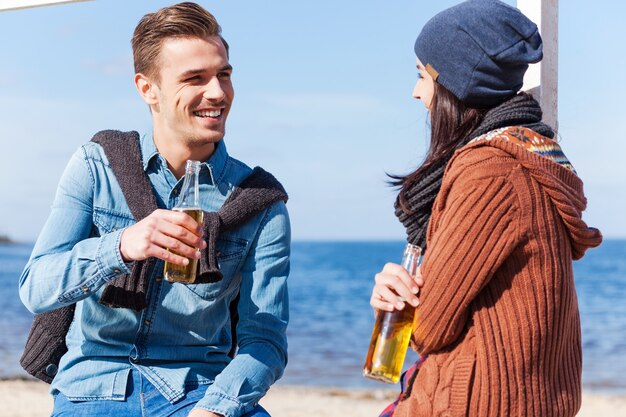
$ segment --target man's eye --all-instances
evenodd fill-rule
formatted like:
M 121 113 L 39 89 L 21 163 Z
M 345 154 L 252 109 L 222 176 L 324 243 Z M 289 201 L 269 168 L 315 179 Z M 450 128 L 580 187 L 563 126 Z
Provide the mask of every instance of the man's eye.
M 200 76 L 196 75 L 197 76 L 193 76 L 186 79 L 185 81 L 190 82 L 192 82 L 200 80 Z
M 231 76 L 232 75 L 228 72 L 222 72 L 217 74 L 220 79 L 229 79 Z

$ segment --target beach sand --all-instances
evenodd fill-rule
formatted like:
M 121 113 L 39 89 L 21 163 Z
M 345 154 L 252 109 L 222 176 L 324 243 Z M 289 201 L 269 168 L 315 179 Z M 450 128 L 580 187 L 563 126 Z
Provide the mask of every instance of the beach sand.
M 395 392 L 387 389 L 373 390 L 352 390 L 312 387 L 299 387 L 278 385 L 273 387 L 261 403 L 273 417 L 349 417 L 356 416 L 360 417 L 377 416 L 382 409 L 392 401 Z M 36 417 L 49 416 L 52 408 L 52 397 L 47 393 L 48 385 L 37 381 L 25 380 L 0 381 L 0 414 L 5 417 Z M 626 395 L 613 395 L 584 392 L 583 397 L 583 405 L 578 417 L 604 416 L 609 417 L 626 417 Z

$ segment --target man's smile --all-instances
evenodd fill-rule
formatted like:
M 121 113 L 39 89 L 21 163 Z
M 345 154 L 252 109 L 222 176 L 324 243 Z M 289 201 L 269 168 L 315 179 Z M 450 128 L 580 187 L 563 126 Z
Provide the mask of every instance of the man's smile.
M 221 116 L 223 109 L 224 108 L 218 108 L 220 109 L 204 110 L 198 110 L 193 112 L 194 115 L 198 117 L 205 118 L 217 118 Z

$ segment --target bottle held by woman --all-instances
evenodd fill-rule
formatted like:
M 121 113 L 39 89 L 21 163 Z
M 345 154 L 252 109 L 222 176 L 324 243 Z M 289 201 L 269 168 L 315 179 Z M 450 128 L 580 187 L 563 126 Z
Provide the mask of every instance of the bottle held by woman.
M 363 375 L 369 378 L 383 382 L 393 384 L 398 383 L 412 332 L 415 313 L 415 308 L 407 304 L 402 310 L 378 311 L 363 371 Z M 421 247 L 407 243 L 404 251 L 402 266 L 412 278 L 416 276 L 421 256 Z

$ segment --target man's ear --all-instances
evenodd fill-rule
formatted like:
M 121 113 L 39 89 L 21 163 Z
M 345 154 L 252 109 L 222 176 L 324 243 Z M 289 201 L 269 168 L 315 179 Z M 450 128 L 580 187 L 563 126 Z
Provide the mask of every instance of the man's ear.
M 137 73 L 134 79 L 135 85 L 138 92 L 146 104 L 150 105 L 154 105 L 158 104 L 158 86 L 150 78 L 145 75 L 141 73 Z

